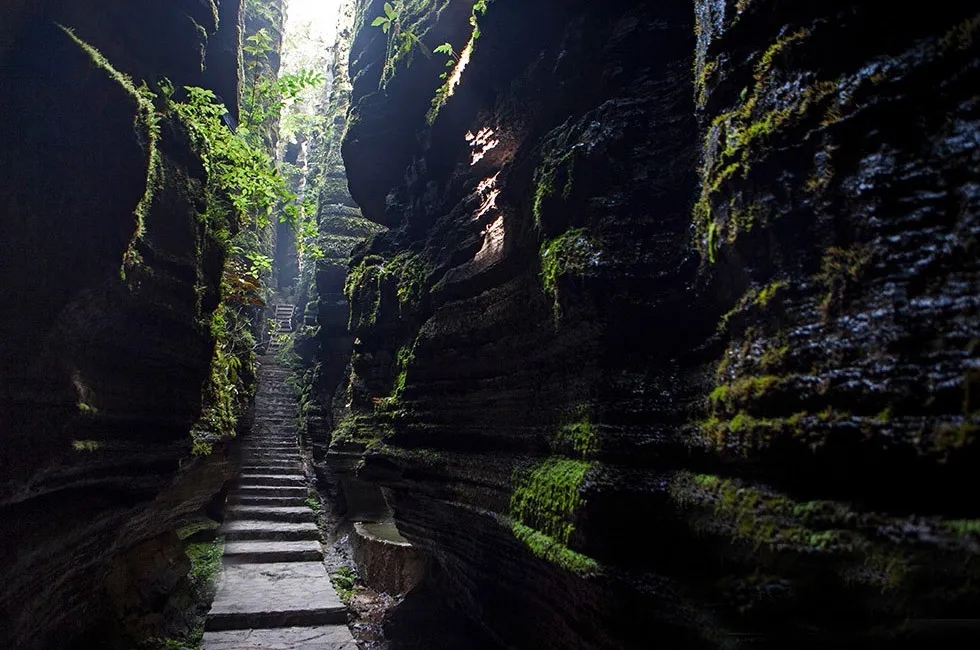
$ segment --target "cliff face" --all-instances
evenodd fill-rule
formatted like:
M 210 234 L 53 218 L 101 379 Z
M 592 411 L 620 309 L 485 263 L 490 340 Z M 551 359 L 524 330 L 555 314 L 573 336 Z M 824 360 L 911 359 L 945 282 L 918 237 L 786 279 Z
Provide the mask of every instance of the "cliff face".
M 977 461 L 978 269 L 977 15 L 949 6 L 923 14 L 878 2 L 828 2 L 816 9 L 774 0 L 694 2 L 497 2 L 488 3 L 409 2 L 397 6 L 400 29 L 433 47 L 447 41 L 467 64 L 451 97 L 439 77 L 447 57 L 411 57 L 370 24 L 384 3 L 361 2 L 351 58 L 353 98 L 343 150 L 352 194 L 368 218 L 391 228 L 356 251 L 347 282 L 354 350 L 346 416 L 333 433 L 332 453 L 362 453 L 361 476 L 387 489 L 401 532 L 436 559 L 444 595 L 509 647 L 647 648 L 651 640 L 724 648 L 751 633 L 761 647 L 901 646 L 969 632 L 919 623 L 934 618 L 969 618 L 977 606 L 978 514 L 967 481 Z
M 0 289 L 2 296 L 0 379 L 0 521 L 0 560 L 5 572 L 0 594 L 0 646 L 26 648 L 66 647 L 90 633 L 108 648 L 120 637 L 135 639 L 166 633 L 165 602 L 185 578 L 189 566 L 174 529 L 203 512 L 233 470 L 221 445 L 209 458 L 191 458 L 189 429 L 201 414 L 202 391 L 214 345 L 207 323 L 218 302 L 224 252 L 203 230 L 205 172 L 180 123 L 157 113 L 137 85 L 167 77 L 177 86 L 209 84 L 236 99 L 238 84 L 238 2 L 217 3 L 51 2 L 21 9 L 0 53 L 0 90 L 5 98 L 0 113 L 0 207 L 4 234 L 0 241 Z M 220 53 L 213 61 L 205 55 L 210 48 Z

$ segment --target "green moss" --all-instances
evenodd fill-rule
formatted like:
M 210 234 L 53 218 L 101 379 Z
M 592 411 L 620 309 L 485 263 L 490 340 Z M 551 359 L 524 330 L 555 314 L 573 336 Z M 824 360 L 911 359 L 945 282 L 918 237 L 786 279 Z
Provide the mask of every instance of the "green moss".
M 766 371 L 772 371 L 782 366 L 791 349 L 787 343 L 782 345 L 771 345 L 765 349 L 759 358 L 759 364 L 762 369 Z
M 962 519 L 958 520 L 947 520 L 942 522 L 942 527 L 951 533 L 955 535 L 963 537 L 968 536 L 980 536 L 980 519 Z
M 728 448 L 744 453 L 768 447 L 773 441 L 779 438 L 800 436 L 803 432 L 802 425 L 804 419 L 810 415 L 805 412 L 798 412 L 789 417 L 771 418 L 760 418 L 752 416 L 744 411 L 740 411 L 730 418 L 721 418 L 713 416 L 701 422 L 699 426 L 702 435 L 720 449 Z
M 381 306 L 382 286 L 389 282 L 394 282 L 400 315 L 407 316 L 417 313 L 420 308 L 422 299 L 427 289 L 426 281 L 429 271 L 429 267 L 421 255 L 411 252 L 401 252 L 388 261 L 377 255 L 368 255 L 351 268 L 345 282 L 344 293 L 352 305 L 350 328 L 355 329 L 362 327 L 372 327 L 376 324 Z
M 718 66 L 717 60 L 710 60 L 703 63 L 700 68 L 695 70 L 695 96 L 697 108 L 704 108 L 707 101 L 707 88 L 712 76 L 717 72 Z
M 376 324 L 381 300 L 381 283 L 384 259 L 374 254 L 365 257 L 350 270 L 345 282 L 344 292 L 351 304 L 349 327 L 352 331 L 364 327 L 372 327 Z
M 856 523 L 859 516 L 845 505 L 828 501 L 798 502 L 784 495 L 749 486 L 739 481 L 716 476 L 681 472 L 671 480 L 667 491 L 675 501 L 682 506 L 708 508 L 717 519 L 697 524 L 704 533 L 722 533 L 757 546 L 766 546 L 803 553 L 827 552 L 836 553 L 853 551 L 856 546 L 865 546 L 866 542 L 847 529 Z
M 575 163 L 575 157 L 578 147 L 572 143 L 573 131 L 567 122 L 554 131 L 543 146 L 542 161 L 534 173 L 535 190 L 532 211 L 535 227 L 539 230 L 543 228 L 545 220 L 545 206 L 549 198 L 558 196 L 566 200 L 570 197 L 573 187 L 573 175 Z
M 354 594 L 357 579 L 357 575 L 351 567 L 347 566 L 341 566 L 338 570 L 330 574 L 330 579 L 333 586 L 341 599 L 345 604 L 349 604 Z
M 350 413 L 339 420 L 331 434 L 330 447 L 345 444 L 358 443 L 364 445 L 369 445 L 383 439 L 391 434 L 391 425 L 386 419 L 375 413 Z
M 397 283 L 397 294 L 399 305 L 399 311 L 403 314 L 407 314 L 417 311 L 426 288 L 426 281 L 429 269 L 421 256 L 410 252 L 405 252 L 397 255 L 389 262 L 384 265 L 384 273 L 394 278 Z
M 212 452 L 214 443 L 234 437 L 239 419 L 248 407 L 255 385 L 254 367 L 255 361 L 255 341 L 250 331 L 251 324 L 246 315 L 222 302 L 212 315 L 209 325 L 211 335 L 215 342 L 210 365 L 210 373 L 202 391 L 202 414 L 191 430 L 192 452 L 196 455 L 206 455 Z
M 555 539 L 539 531 L 514 521 L 511 530 L 515 537 L 527 546 L 535 556 L 556 565 L 565 570 L 585 577 L 598 574 L 600 570 L 599 565 L 594 559 L 574 551 Z
M 573 452 L 584 458 L 591 456 L 599 450 L 599 442 L 596 430 L 589 418 L 586 416 L 578 421 L 561 426 L 555 436 L 554 441 L 559 450 Z
M 207 518 L 203 518 L 199 520 L 177 529 L 176 533 L 179 538 L 183 540 L 199 532 L 206 530 L 214 530 L 219 527 L 219 523 L 213 520 Z
M 85 451 L 94 452 L 101 448 L 102 444 L 98 441 L 92 440 L 72 440 L 72 448 L 76 451 Z
M 576 510 L 582 503 L 581 488 L 585 477 L 592 465 L 584 461 L 553 457 L 528 470 L 516 470 L 512 479 L 515 487 L 510 504 L 510 517 L 535 528 L 566 545 L 574 527 L 572 519 Z
M 856 245 L 850 248 L 830 247 L 825 251 L 822 261 L 821 270 L 815 278 L 826 287 L 826 293 L 818 309 L 828 315 L 832 308 L 840 306 L 843 302 L 845 294 L 851 286 L 856 286 L 861 279 L 866 268 L 872 260 L 873 251 L 871 247 L 866 245 Z
M 185 550 L 191 564 L 187 610 L 183 612 L 181 622 L 189 624 L 192 628 L 185 634 L 170 638 L 152 638 L 142 642 L 137 646 L 138 650 L 200 650 L 203 640 L 205 613 L 213 600 L 216 591 L 217 581 L 221 566 L 221 559 L 224 549 L 223 539 L 219 538 L 212 542 L 188 544 Z
M 753 308 L 762 311 L 768 310 L 771 306 L 775 306 L 774 300 L 790 285 L 786 280 L 776 280 L 762 287 L 752 286 L 739 299 L 729 311 L 722 315 L 717 328 L 720 333 L 726 331 L 732 319 L 736 316 L 744 313 Z
M 188 544 L 186 553 L 191 562 L 190 576 L 192 580 L 202 585 L 214 586 L 221 567 L 221 558 L 223 554 L 224 546 L 222 537 L 210 542 Z
M 540 276 L 544 290 L 554 300 L 556 315 L 560 311 L 559 300 L 559 277 L 582 276 L 590 266 L 597 264 L 601 251 L 598 240 L 588 235 L 584 229 L 576 228 L 567 231 L 558 237 L 543 242 L 540 251 L 541 272 Z
M 414 359 L 414 346 L 402 346 L 396 353 L 395 365 L 397 372 L 394 383 L 394 388 L 391 397 L 395 399 L 400 399 L 405 389 L 407 378 L 408 367 Z
M 715 409 L 732 410 L 738 405 L 753 400 L 757 400 L 761 398 L 785 381 L 785 378 L 771 375 L 744 377 L 730 383 L 722 384 L 715 388 L 709 396 L 709 402 Z
M 155 111 L 153 102 L 155 95 L 143 84 L 137 88 L 130 77 L 116 70 L 106 58 L 94 47 L 77 37 L 71 29 L 59 25 L 66 35 L 73 41 L 87 54 L 94 64 L 130 95 L 137 109 L 134 121 L 134 129 L 147 156 L 147 174 L 144 194 L 134 211 L 135 229 L 121 261 L 120 272 L 121 279 L 126 280 L 127 270 L 141 263 L 141 259 L 136 249 L 137 241 L 145 234 L 145 224 L 154 195 L 162 183 L 162 165 L 158 145 L 160 134 L 159 117 Z
M 772 300 L 780 291 L 789 286 L 787 281 L 780 280 L 771 283 L 760 290 L 755 298 L 755 304 L 763 309 L 767 308 Z
M 750 161 L 775 134 L 799 123 L 815 109 L 836 96 L 838 89 L 838 82 L 817 82 L 799 92 L 795 101 L 779 103 L 776 109 L 762 111 L 762 101 L 767 95 L 767 89 L 775 77 L 773 71 L 776 60 L 794 44 L 807 38 L 810 34 L 808 29 L 800 29 L 777 40 L 761 54 L 754 68 L 755 83 L 744 95 L 737 107 L 730 111 L 716 116 L 706 134 L 705 151 L 718 150 L 718 154 L 706 161 L 702 171 L 701 194 L 696 204 L 693 215 L 699 244 L 705 257 L 714 261 L 717 244 L 722 241 L 734 242 L 740 233 L 748 231 L 757 223 L 765 223 L 768 217 L 763 205 L 753 204 L 739 206 L 733 198 L 726 210 L 717 215 L 714 204 L 715 196 L 729 180 L 739 178 L 748 179 L 750 171 Z

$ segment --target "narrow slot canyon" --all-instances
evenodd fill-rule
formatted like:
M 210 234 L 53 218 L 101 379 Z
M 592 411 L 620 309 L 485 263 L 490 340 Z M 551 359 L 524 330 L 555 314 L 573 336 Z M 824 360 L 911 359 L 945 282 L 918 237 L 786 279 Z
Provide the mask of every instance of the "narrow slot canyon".
M 18 650 L 906 650 L 980 647 L 980 515 L 975 482 L 980 466 L 980 12 L 968 2 L 921 7 L 871 0 L 139 0 L 7 0 L 0 9 L 0 647 Z

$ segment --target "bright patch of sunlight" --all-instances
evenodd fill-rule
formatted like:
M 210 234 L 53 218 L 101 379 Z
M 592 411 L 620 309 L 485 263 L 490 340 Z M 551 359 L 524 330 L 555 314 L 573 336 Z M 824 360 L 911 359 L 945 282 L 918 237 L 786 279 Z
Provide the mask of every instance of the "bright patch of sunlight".
M 465 140 L 469 143 L 472 150 L 471 159 L 471 166 L 482 160 L 486 153 L 500 144 L 500 140 L 493 137 L 495 130 L 485 127 L 475 135 L 468 131 L 464 136 Z
M 475 42 L 475 38 L 471 37 L 467 44 L 461 52 L 458 60 L 447 83 L 446 99 L 453 95 L 461 80 L 463 72 L 470 61 Z
M 474 215 L 474 219 L 478 219 L 484 216 L 491 210 L 496 208 L 496 200 L 501 191 L 495 186 L 500 172 L 495 175 L 484 180 L 477 186 L 477 191 L 483 200 L 481 206 Z
M 482 247 L 475 257 L 475 261 L 490 262 L 502 256 L 505 236 L 504 216 L 500 215 L 480 232 L 484 239 Z M 474 215 L 474 220 L 480 219 L 497 208 L 496 201 L 500 193 L 497 182 L 500 172 L 481 181 L 477 187 L 477 192 L 482 201 L 481 205 Z
M 336 31 L 338 22 L 341 0 L 287 0 L 285 30 L 286 34 L 291 34 L 301 30 L 305 30 L 307 25 L 312 25 L 311 32 L 322 37 L 327 44 L 332 45 L 336 39 Z
M 296 133 L 310 132 L 310 125 L 315 119 L 320 101 L 330 89 L 333 58 L 333 48 L 337 39 L 341 16 L 341 0 L 288 0 L 287 4 L 280 74 L 298 74 L 304 70 L 325 75 L 327 87 L 320 85 L 304 89 L 295 100 L 284 108 L 280 125 L 281 146 L 296 139 Z
M 503 214 L 486 227 L 481 233 L 484 237 L 483 245 L 480 251 L 475 256 L 475 261 L 482 261 L 489 257 L 498 259 L 503 251 L 505 234 L 504 219 Z

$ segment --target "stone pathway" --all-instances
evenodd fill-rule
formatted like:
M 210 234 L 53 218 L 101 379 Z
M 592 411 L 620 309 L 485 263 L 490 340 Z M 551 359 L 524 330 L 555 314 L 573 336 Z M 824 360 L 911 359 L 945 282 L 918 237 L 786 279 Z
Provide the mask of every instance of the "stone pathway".
M 219 532 L 227 539 L 217 593 L 205 625 L 204 650 L 355 650 L 356 646 L 347 625 L 347 610 L 333 589 L 323 562 L 323 550 L 312 510 L 305 503 L 308 493 L 296 436 L 296 398 L 284 381 L 290 372 L 280 367 L 272 354 L 260 358 L 253 433 L 244 453 L 244 466 L 237 488 L 230 493 L 226 521 Z

